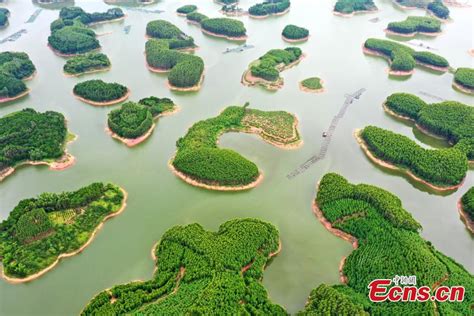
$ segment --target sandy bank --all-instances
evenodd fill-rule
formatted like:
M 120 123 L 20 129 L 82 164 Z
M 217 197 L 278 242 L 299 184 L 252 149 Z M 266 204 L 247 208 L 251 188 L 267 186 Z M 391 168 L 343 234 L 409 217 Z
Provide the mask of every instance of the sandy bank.
M 256 19 L 265 19 L 272 16 L 280 16 L 284 15 L 290 11 L 290 7 L 288 7 L 288 8 L 281 12 L 273 13 L 261 16 L 253 15 L 249 13 L 249 17 Z
M 474 220 L 471 219 L 468 215 L 466 211 L 464 211 L 461 200 L 460 198 L 457 203 L 458 211 L 463 222 L 465 223 L 466 227 L 470 232 L 470 233 L 474 234 Z
M 247 35 L 239 36 L 234 36 L 236 37 L 220 34 L 219 34 L 208 31 L 201 27 L 201 31 L 206 34 L 217 37 L 224 38 L 231 41 L 244 41 L 248 39 Z
M 282 249 L 282 244 L 281 239 L 279 239 L 278 248 L 273 252 L 269 253 L 268 258 L 267 256 L 267 261 L 274 257 L 280 253 Z M 254 258 L 250 263 L 241 268 L 241 273 L 243 274 L 251 268 L 254 262 Z M 262 272 L 266 268 L 266 264 L 264 267 L 263 265 Z
M 307 41 L 309 39 L 310 35 L 307 36 L 303 38 L 299 39 L 292 39 L 288 38 L 283 35 L 281 37 L 285 42 L 294 43 L 299 43 Z
M 389 65 L 393 64 L 389 57 L 384 54 L 374 50 L 367 48 L 363 45 L 362 48 L 364 53 L 368 55 L 377 56 L 382 57 L 388 61 Z M 395 76 L 410 76 L 414 73 L 414 69 L 413 69 L 409 71 L 403 71 L 393 70 L 389 67 L 388 72 L 389 74 Z
M 391 170 L 395 170 L 403 173 L 407 175 L 416 181 L 417 181 L 436 191 L 441 192 L 456 190 L 463 185 L 464 180 L 457 185 L 451 186 L 438 186 L 431 183 L 422 179 L 414 174 L 410 170 L 403 168 L 399 167 L 390 163 L 384 161 L 376 157 L 372 153 L 369 149 L 367 145 L 360 135 L 361 129 L 357 129 L 353 134 L 361 148 L 367 156 L 371 160 L 378 165 Z
M 21 98 L 29 94 L 31 90 L 27 88 L 25 91 L 13 97 L 0 98 L 0 103 L 4 103 L 13 101 Z
M 388 28 L 383 31 L 387 34 L 390 35 L 391 35 L 403 37 L 408 38 L 412 38 L 419 34 L 422 35 L 434 37 L 442 34 L 442 32 L 419 32 L 405 33 L 401 33 L 390 30 Z
M 458 83 L 453 80 L 452 86 L 456 89 L 462 92 L 470 95 L 474 95 L 474 89 L 467 87 L 464 86 Z
M 67 77 L 81 77 L 79 76 L 95 73 L 108 71 L 112 68 L 111 67 L 110 65 L 109 67 L 97 68 L 86 71 L 80 73 L 74 74 L 70 74 L 66 72 L 63 71 L 64 75 Z
M 85 53 L 97 52 L 101 50 L 101 47 L 95 48 L 97 49 L 90 50 L 86 52 L 78 53 L 74 53 L 70 54 L 62 53 L 59 51 L 55 49 L 50 45 L 48 44 L 47 46 L 57 55 L 61 57 L 72 57 L 80 55 L 87 54 Z
M 85 103 L 95 106 L 108 106 L 123 102 L 124 101 L 128 99 L 131 93 L 130 89 L 127 89 L 127 93 L 123 96 L 121 98 L 109 101 L 103 102 L 98 102 L 86 99 L 77 95 L 74 92 L 73 94 L 76 98 Z
M 6 276 L 2 268 L 1 275 L 6 281 L 10 283 L 15 284 L 23 283 L 32 281 L 38 278 L 54 268 L 58 264 L 62 258 L 72 257 L 82 252 L 93 240 L 104 224 L 107 220 L 118 215 L 123 212 L 126 207 L 126 202 L 128 197 L 128 193 L 124 189 L 120 188 L 124 196 L 122 202 L 120 209 L 115 212 L 108 214 L 94 230 L 86 243 L 79 248 L 75 251 L 68 253 L 60 254 L 54 262 L 50 265 L 44 269 L 36 273 L 25 278 L 18 278 L 10 277 Z

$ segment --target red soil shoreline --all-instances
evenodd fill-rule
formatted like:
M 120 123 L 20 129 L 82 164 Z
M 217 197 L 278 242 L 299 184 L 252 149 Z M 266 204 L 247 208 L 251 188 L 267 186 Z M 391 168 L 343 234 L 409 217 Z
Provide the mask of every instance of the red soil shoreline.
M 302 82 L 303 81 L 299 82 L 299 89 L 304 92 L 315 93 L 322 93 L 326 91 L 324 87 L 323 86 L 324 81 L 322 80 L 320 80 L 320 83 L 322 87 L 319 89 L 311 89 L 303 86 Z
M 351 13 L 350 14 L 338 12 L 333 10 L 333 14 L 337 16 L 348 18 L 352 17 L 356 15 L 371 13 L 375 13 L 379 11 L 377 7 L 376 9 L 372 10 L 359 10 L 357 11 L 355 10 Z
M 354 133 L 354 137 L 355 137 L 362 150 L 370 160 L 379 165 L 388 169 L 395 170 L 403 173 L 407 175 L 418 182 L 419 182 L 438 192 L 452 191 L 456 190 L 462 186 L 465 178 L 458 185 L 442 187 L 433 184 L 427 181 L 420 178 L 407 169 L 401 168 L 390 163 L 384 161 L 374 156 L 370 150 L 369 150 L 367 145 L 360 135 L 360 129 L 356 129 Z
M 107 67 L 101 68 L 98 68 L 91 70 L 75 74 L 70 74 L 66 72 L 63 71 L 64 75 L 67 77 L 81 77 L 79 76 L 95 73 L 109 71 L 111 68 L 111 66 Z
M 420 32 L 404 33 L 400 33 L 390 30 L 388 28 L 384 30 L 385 33 L 391 35 L 399 36 L 407 38 L 412 38 L 419 34 L 423 35 L 428 36 L 434 37 L 442 34 L 442 32 L 430 32 L 432 33 L 424 32 Z
M 130 89 L 127 89 L 127 93 L 123 96 L 121 98 L 105 102 L 98 102 L 86 99 L 77 95 L 73 92 L 73 94 L 76 98 L 85 103 L 95 106 L 108 106 L 123 102 L 124 101 L 128 99 L 131 93 Z
M 275 252 L 270 252 L 267 258 L 267 261 L 274 257 L 280 253 L 282 249 L 282 243 L 280 238 L 279 240 L 277 251 L 276 249 Z M 253 259 L 250 263 L 241 268 L 241 273 L 243 274 L 251 268 L 254 262 L 254 260 Z M 266 266 L 264 266 L 263 269 L 264 270 Z
M 464 93 L 471 95 L 474 95 L 474 89 L 467 87 L 464 86 L 460 84 L 453 80 L 452 86 L 456 89 L 455 90 L 457 89 Z
M 108 214 L 94 230 L 91 235 L 87 242 L 78 249 L 72 252 L 60 254 L 54 262 L 47 267 L 34 274 L 29 276 L 25 278 L 19 278 L 9 277 L 5 275 L 3 267 L 1 270 L 1 277 L 11 284 L 17 284 L 21 283 L 30 282 L 38 278 L 54 268 L 61 260 L 63 258 L 71 257 L 76 255 L 80 253 L 89 246 L 106 221 L 111 218 L 116 216 L 123 212 L 126 207 L 127 203 L 128 193 L 124 189 L 120 188 L 124 195 L 120 209 L 115 212 Z
M 184 88 L 175 86 L 171 84 L 170 83 L 168 79 L 167 81 L 167 87 L 171 90 L 185 92 L 191 92 L 198 91 L 200 90 L 202 86 L 202 82 L 204 81 L 204 71 L 203 71 L 200 78 L 199 82 L 195 86 L 189 87 Z M 146 61 L 146 66 L 149 71 L 156 73 L 167 73 L 171 71 L 171 69 L 167 69 L 150 66 Z
M 13 97 L 1 98 L 0 99 L 0 104 L 10 102 L 21 98 L 29 94 L 31 90 L 27 88 L 25 91 Z
M 303 38 L 299 39 L 292 39 L 288 38 L 283 35 L 281 35 L 282 39 L 286 42 L 291 43 L 298 43 L 305 42 L 309 39 L 310 35 L 307 36 Z
M 201 27 L 201 31 L 206 34 L 217 37 L 224 38 L 231 41 L 243 41 L 247 40 L 248 36 L 247 35 L 236 37 L 229 36 L 221 34 L 219 34 L 208 31 Z
M 458 211 L 462 220 L 464 223 L 466 227 L 470 232 L 472 234 L 474 234 L 474 220 L 470 219 L 470 218 L 466 212 L 463 208 L 461 198 L 460 198 L 457 203 Z
M 99 47 L 95 49 L 82 53 L 76 53 L 70 54 L 62 53 L 55 49 L 49 44 L 46 45 L 57 55 L 61 57 L 73 57 L 81 55 L 87 53 L 100 51 L 101 49 L 101 47 Z
M 290 7 L 288 7 L 288 8 L 281 12 L 269 14 L 261 16 L 253 15 L 249 13 L 249 17 L 256 19 L 264 19 L 268 18 L 272 16 L 281 16 L 286 14 L 290 11 Z
M 388 61 L 389 65 L 393 64 L 392 63 L 389 57 L 379 52 L 365 47 L 365 45 L 363 45 L 362 48 L 364 53 L 368 55 L 377 56 L 382 57 Z M 388 72 L 390 75 L 399 76 L 409 76 L 413 74 L 415 70 L 413 69 L 409 71 L 399 71 L 391 70 L 389 66 Z

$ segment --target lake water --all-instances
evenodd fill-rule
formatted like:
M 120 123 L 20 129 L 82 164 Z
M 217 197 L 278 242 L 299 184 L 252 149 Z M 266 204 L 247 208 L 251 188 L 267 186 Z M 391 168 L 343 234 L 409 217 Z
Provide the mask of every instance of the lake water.
M 421 90 L 446 99 L 472 104 L 473 98 L 451 89 L 452 74 L 434 74 L 418 68 L 409 80 L 388 79 L 386 60 L 363 55 L 361 46 L 368 37 L 385 38 L 383 30 L 389 22 L 404 19 L 408 14 L 425 15 L 423 10 L 402 11 L 386 0 L 375 0 L 381 12 L 343 19 L 332 14 L 333 1 L 315 1 L 293 0 L 290 13 L 280 17 L 258 20 L 242 17 L 248 31 L 248 43 L 257 47 L 240 53 L 221 54 L 235 43 L 210 37 L 175 14 L 176 8 L 193 1 L 162 1 L 145 8 L 165 10 L 161 15 L 123 9 L 128 17 L 123 21 L 93 27 L 97 33 L 112 33 L 99 37 L 103 52 L 108 55 L 113 65 L 110 71 L 78 78 L 66 78 L 62 72 L 65 59 L 55 55 L 46 45 L 50 23 L 58 17 L 58 11 L 44 9 L 33 24 L 24 23 L 37 8 L 33 2 L 11 0 L 5 5 L 11 10 L 10 25 L 0 32 L 2 38 L 23 28 L 28 30 L 18 41 L 1 44 L 1 50 L 26 51 L 38 69 L 37 76 L 27 84 L 32 91 L 29 96 L 17 102 L 0 105 L 0 116 L 28 107 L 41 111 L 52 110 L 64 113 L 71 129 L 80 138 L 68 147 L 77 160 L 75 166 L 63 171 L 52 171 L 45 167 L 24 167 L 0 184 L 0 220 L 6 219 L 10 211 L 20 200 L 48 191 L 74 190 L 95 181 L 109 181 L 124 187 L 129 193 L 128 205 L 124 213 L 106 223 L 91 245 L 80 255 L 64 260 L 53 270 L 37 280 L 28 284 L 12 285 L 0 279 L 0 315 L 76 315 L 96 293 L 113 285 L 152 277 L 153 265 L 149 249 L 172 226 L 198 222 L 207 229 L 216 230 L 221 223 L 237 217 L 255 217 L 273 223 L 280 231 L 283 249 L 266 270 L 263 282 L 272 300 L 293 313 L 302 308 L 311 289 L 322 283 L 339 283 L 338 266 L 341 259 L 352 251 L 351 245 L 328 232 L 313 215 L 311 207 L 317 181 L 327 172 L 338 172 L 354 183 L 364 182 L 385 188 L 401 198 L 405 206 L 423 226 L 422 236 L 442 251 L 474 273 L 474 240 L 459 218 L 456 202 L 474 183 L 474 174 L 471 169 L 462 188 L 447 196 L 436 195 L 417 186 L 401 176 L 386 172 L 370 162 L 360 149 L 352 134 L 354 129 L 373 124 L 427 143 L 431 140 L 385 114 L 381 104 L 389 94 L 402 91 L 418 94 Z M 260 186 L 247 192 L 221 193 L 192 187 L 174 176 L 166 164 L 175 151 L 175 143 L 195 121 L 215 116 L 226 106 L 247 102 L 254 108 L 265 110 L 284 110 L 297 115 L 304 146 L 297 150 L 285 151 L 269 145 L 254 135 L 230 133 L 221 137 L 221 146 L 234 149 L 257 164 L 266 176 Z M 119 82 L 132 90 L 131 101 L 152 95 L 172 98 L 182 109 L 177 115 L 161 118 L 152 136 L 140 146 L 131 149 L 107 135 L 104 130 L 108 111 L 117 107 L 97 108 L 78 101 L 72 95 L 73 86 L 78 82 L 94 78 Z M 201 91 L 194 93 L 174 93 L 166 88 L 166 75 L 152 74 L 144 66 L 145 24 L 153 19 L 167 19 L 193 37 L 199 48 L 196 52 L 205 61 L 205 78 Z M 256 87 L 244 87 L 239 80 L 247 65 L 270 49 L 289 46 L 280 37 L 283 27 L 290 23 L 306 27 L 312 33 L 309 42 L 299 45 L 307 56 L 299 65 L 282 73 L 286 85 L 276 93 Z M 473 67 L 473 59 L 467 52 L 473 45 L 472 9 L 451 8 L 453 22 L 443 25 L 443 34 L 435 38 L 423 38 L 455 67 Z M 291 181 L 285 175 L 320 150 L 322 135 L 344 102 L 344 95 L 360 88 L 368 89 L 360 99 L 351 105 L 336 130 L 326 158 Z M 313 75 L 324 79 L 326 92 L 322 94 L 303 93 L 298 88 L 298 82 Z M 218 17 L 220 6 L 209 0 L 199 0 L 199 11 L 211 17 Z M 100 1 L 75 1 L 87 11 L 105 11 L 109 6 Z M 240 6 L 247 8 L 256 1 L 242 0 Z M 132 26 L 128 35 L 122 30 L 127 24 Z M 380 17 L 379 23 L 369 22 L 372 17 Z M 429 103 L 437 100 L 420 95 Z

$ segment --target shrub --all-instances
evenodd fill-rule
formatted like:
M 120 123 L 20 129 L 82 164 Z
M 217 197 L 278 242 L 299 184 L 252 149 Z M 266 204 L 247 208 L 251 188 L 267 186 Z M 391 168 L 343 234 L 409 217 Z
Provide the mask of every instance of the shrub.
M 21 111 L 12 113 L 4 117 L 0 118 L 0 171 L 5 168 L 9 167 L 13 167 L 22 162 L 28 160 L 36 161 L 52 159 L 56 159 L 60 157 L 64 154 L 64 149 L 67 134 L 66 121 L 62 114 L 55 112 L 49 112 L 41 113 L 37 112 L 32 109 L 25 109 Z
M 106 102 L 119 99 L 126 95 L 128 91 L 127 87 L 117 83 L 107 83 L 101 80 L 88 80 L 75 85 L 73 90 L 74 94 L 87 100 L 90 100 L 96 102 Z
M 474 89 L 474 69 L 472 68 L 458 68 L 455 73 L 454 77 L 454 81 L 462 86 L 466 87 L 469 89 Z
M 373 0 L 338 0 L 335 5 L 334 10 L 336 12 L 338 12 L 344 14 L 350 14 L 359 11 L 368 11 L 377 10 L 377 8 L 374 3 Z
M 197 6 L 195 5 L 185 5 L 183 6 L 182 6 L 177 9 L 177 13 L 184 14 L 188 14 L 197 10 Z
M 285 26 L 285 27 L 282 32 L 282 34 L 285 38 L 292 39 L 296 40 L 306 38 L 309 36 L 309 31 L 305 28 L 290 24 L 290 25 Z
M 290 0 L 265 0 L 264 2 L 260 3 L 254 5 L 249 8 L 249 14 L 256 16 L 263 16 L 275 14 L 283 12 L 289 8 L 290 6 Z
M 441 31 L 441 22 L 436 19 L 431 17 L 427 17 L 409 16 L 403 21 L 397 22 L 393 22 L 389 23 L 387 29 L 399 33 L 408 34 L 418 32 L 432 33 L 436 33 Z
M 106 55 L 101 53 L 88 53 L 83 55 L 75 56 L 67 60 L 67 61 L 63 68 L 64 72 L 70 74 L 80 74 L 96 70 L 104 69 L 110 67 L 111 64 L 110 61 Z

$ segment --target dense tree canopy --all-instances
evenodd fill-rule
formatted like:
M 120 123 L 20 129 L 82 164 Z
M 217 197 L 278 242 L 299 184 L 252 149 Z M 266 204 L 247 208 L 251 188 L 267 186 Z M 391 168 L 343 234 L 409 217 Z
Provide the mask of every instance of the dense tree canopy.
M 100 44 L 96 37 L 95 32 L 87 27 L 87 25 L 100 22 L 117 19 L 123 17 L 124 15 L 121 9 L 117 8 L 110 9 L 103 13 L 85 13 L 82 8 L 76 7 L 63 7 L 60 12 L 59 18 L 51 23 L 51 34 L 48 38 L 49 45 L 55 50 L 63 54 L 81 54 L 100 48 Z
M 157 259 L 155 276 L 151 280 L 134 282 L 116 286 L 95 296 L 83 310 L 82 315 L 113 314 L 139 314 L 160 315 L 164 314 L 187 315 L 283 315 L 287 314 L 283 308 L 271 302 L 265 289 L 261 283 L 264 269 L 273 253 L 277 251 L 279 242 L 278 231 L 274 226 L 256 219 L 235 219 L 222 224 L 217 232 L 206 231 L 201 225 L 195 223 L 185 226 L 176 226 L 165 232 L 154 250 Z
M 177 141 L 178 149 L 172 165 L 182 173 L 200 182 L 213 185 L 228 186 L 237 186 L 249 184 L 256 180 L 259 175 L 259 171 L 256 165 L 233 150 L 218 148 L 217 143 L 218 138 L 223 132 L 245 130 L 252 128 L 258 128 L 263 130 L 261 136 L 283 144 L 299 141 L 299 136 L 294 129 L 294 118 L 291 114 L 284 112 L 269 112 L 252 110 L 245 107 L 232 106 L 227 108 L 216 117 L 198 122 L 191 127 L 185 136 Z
M 301 57 L 302 53 L 301 49 L 296 47 L 288 47 L 284 49 L 273 49 L 269 51 L 264 55 L 260 57 L 258 63 L 252 65 L 250 69 L 253 76 L 258 77 L 264 79 L 268 81 L 276 81 L 280 78 L 279 74 L 281 69 L 288 65 L 297 60 Z
M 428 4 L 427 9 L 434 15 L 439 18 L 444 19 L 448 19 L 450 14 L 450 12 L 449 10 L 444 4 L 441 0 L 434 0 L 434 1 Z
M 321 83 L 321 79 L 317 77 L 312 77 L 306 79 L 301 82 L 301 85 L 306 88 L 311 90 L 315 90 L 322 89 L 323 87 Z
M 289 9 L 290 5 L 290 0 L 265 0 L 264 2 L 260 3 L 254 5 L 249 8 L 249 14 L 256 16 L 265 16 L 279 13 L 283 12 L 288 9 Z
M 373 1 L 374 0 L 337 0 L 337 1 L 334 7 L 334 11 L 337 12 L 344 14 L 349 14 L 360 11 L 373 11 L 377 10 L 377 8 Z
M 385 104 L 389 109 L 397 114 L 408 117 L 416 122 L 416 124 L 429 132 L 445 138 L 457 148 L 466 154 L 469 160 L 474 160 L 474 125 L 474 108 L 465 104 L 454 101 L 445 101 L 440 103 L 428 104 L 416 96 L 405 93 L 396 93 L 389 96 L 386 100 Z
M 63 68 L 64 72 L 68 74 L 76 75 L 89 72 L 108 68 L 111 64 L 109 58 L 105 54 L 99 53 L 87 53 L 87 54 L 75 56 L 67 60 L 67 61 Z
M 59 255 L 76 251 L 87 242 L 98 225 L 103 221 L 105 217 L 119 210 L 124 198 L 123 194 L 120 188 L 112 184 L 94 183 L 73 192 L 53 193 L 44 193 L 35 198 L 26 199 L 19 202 L 9 215 L 7 219 L 0 223 L 0 254 L 5 274 L 10 277 L 23 278 L 38 272 L 53 264 Z
M 205 15 L 198 12 L 192 12 L 186 15 L 186 19 L 190 21 L 199 23 L 199 24 L 204 20 L 209 18 Z
M 124 103 L 121 108 L 111 111 L 108 116 L 108 126 L 113 132 L 122 137 L 131 139 L 139 137 L 145 134 L 153 125 L 153 119 L 162 113 L 168 111 L 173 110 L 175 106 L 171 100 L 167 98 L 148 97 L 139 101 L 139 103 L 129 102 Z
M 239 37 L 246 36 L 246 29 L 244 25 L 241 21 L 235 19 L 227 18 L 209 18 L 201 21 L 201 27 L 205 30 L 215 34 L 228 36 L 231 37 Z
M 121 98 L 126 95 L 128 91 L 127 87 L 117 83 L 108 83 L 101 80 L 95 79 L 97 80 L 90 80 L 79 83 L 75 85 L 73 90 L 74 94 L 87 100 L 98 102 L 106 102 L 116 100 Z
M 417 63 L 436 67 L 447 68 L 449 65 L 448 61 L 444 58 L 438 55 L 429 52 L 421 51 L 416 51 L 407 46 L 398 43 L 393 41 L 369 38 L 364 44 L 365 48 L 382 54 L 391 61 L 390 66 L 391 70 L 398 71 L 409 71 L 413 70 Z
M 177 9 L 177 13 L 182 14 L 188 14 L 197 10 L 197 6 L 195 5 L 183 5 Z
M 10 15 L 10 11 L 6 8 L 0 8 L 0 27 L 3 27 L 7 25 L 8 23 L 8 19 Z
M 432 17 L 409 16 L 403 21 L 396 22 L 392 22 L 388 24 L 387 29 L 393 32 L 407 34 L 418 32 L 429 33 L 437 33 L 441 31 L 441 22 L 438 20 Z
M 461 204 L 464 211 L 467 215 L 471 221 L 474 221 L 474 187 L 472 187 L 462 196 L 461 200 Z
M 387 130 L 373 126 L 368 126 L 363 129 L 360 135 L 366 144 L 369 151 L 376 157 L 384 161 L 386 161 L 403 169 L 407 169 L 420 178 L 430 183 L 443 187 L 447 187 L 460 184 L 465 177 L 468 169 L 468 162 L 465 153 L 456 148 L 440 149 L 425 149 L 404 135 L 397 134 Z
M 34 65 L 27 54 L 23 52 L 12 52 L 6 51 L 1 53 L 0 54 L 0 98 L 14 97 L 27 90 L 26 86 L 22 80 L 32 76 L 36 70 Z
M 428 242 L 421 238 L 417 231 L 420 226 L 403 207 L 399 199 L 392 194 L 380 188 L 364 184 L 353 185 L 339 175 L 329 172 L 320 181 L 316 202 L 324 217 L 336 228 L 357 238 L 359 246 L 346 259 L 342 270 L 347 279 L 347 285 L 338 285 L 332 286 L 322 285 L 312 291 L 302 315 L 337 315 L 341 314 L 354 315 L 429 315 L 435 314 L 448 315 L 470 315 L 472 302 L 474 298 L 474 277 L 455 261 L 439 252 Z M 368 300 L 368 284 L 374 279 L 392 279 L 395 275 L 416 276 L 417 287 L 425 285 L 431 287 L 441 281 L 444 286 L 460 285 L 465 287 L 465 297 L 463 302 L 437 302 L 435 306 L 431 301 L 410 303 L 401 301 L 397 302 L 373 303 Z
M 291 24 L 287 25 L 286 25 L 282 32 L 282 34 L 285 38 L 290 39 L 297 40 L 306 38 L 310 35 L 308 29 Z
M 454 81 L 458 84 L 469 89 L 474 89 L 474 68 L 458 68 L 455 73 L 454 77 Z
M 25 109 L 21 111 L 12 113 L 4 117 L 0 118 L 0 172 L 7 167 L 13 167 L 18 164 L 27 160 L 36 161 L 40 161 L 59 158 L 64 154 L 64 147 L 66 142 L 67 134 L 66 120 L 62 114 L 55 112 L 49 112 L 39 113 L 32 109 Z

